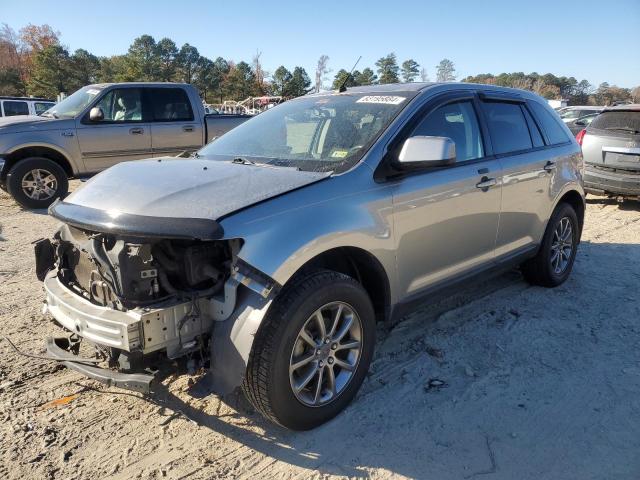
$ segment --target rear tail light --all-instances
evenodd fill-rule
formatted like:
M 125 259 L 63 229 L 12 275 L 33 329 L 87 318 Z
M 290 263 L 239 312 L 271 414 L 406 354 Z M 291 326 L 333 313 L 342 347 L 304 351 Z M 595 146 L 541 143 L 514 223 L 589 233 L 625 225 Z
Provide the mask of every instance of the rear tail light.
M 576 138 L 577 143 L 582 147 L 583 139 L 586 133 L 586 129 L 582 129 L 581 131 L 577 133 Z

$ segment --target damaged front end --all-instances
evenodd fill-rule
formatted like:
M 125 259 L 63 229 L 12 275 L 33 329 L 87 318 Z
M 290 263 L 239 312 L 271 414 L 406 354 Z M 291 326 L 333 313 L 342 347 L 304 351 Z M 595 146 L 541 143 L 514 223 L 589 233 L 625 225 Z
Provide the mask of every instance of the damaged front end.
M 36 244 L 36 271 L 46 290 L 46 309 L 73 337 L 90 341 L 112 370 L 65 364 L 99 381 L 139 391 L 148 391 L 143 374 L 147 359 L 160 356 L 171 359 L 194 355 L 201 359 L 210 358 L 214 348 L 225 350 L 240 350 L 231 335 L 239 321 L 243 325 L 255 310 L 264 312 L 276 285 L 270 279 L 254 271 L 236 257 L 243 243 L 241 239 L 222 239 L 222 231 L 216 222 L 203 219 L 178 219 L 111 213 L 60 202 L 51 206 L 50 213 L 64 222 L 52 240 L 42 240 Z M 238 381 L 241 363 L 231 367 L 231 376 L 218 372 L 218 391 L 229 391 Z M 71 350 L 69 342 L 48 340 L 49 354 L 57 358 Z M 216 364 L 225 373 L 228 366 Z M 218 339 L 213 338 L 214 332 L 219 330 Z

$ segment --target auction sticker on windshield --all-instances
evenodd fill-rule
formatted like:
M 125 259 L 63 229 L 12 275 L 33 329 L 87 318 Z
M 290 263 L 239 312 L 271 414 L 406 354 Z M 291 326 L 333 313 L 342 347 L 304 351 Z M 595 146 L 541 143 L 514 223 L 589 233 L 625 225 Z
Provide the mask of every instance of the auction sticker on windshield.
M 384 104 L 397 105 L 401 103 L 405 100 L 405 97 L 397 96 L 372 95 L 371 95 L 369 96 L 364 96 L 357 100 L 356 103 L 369 103 Z

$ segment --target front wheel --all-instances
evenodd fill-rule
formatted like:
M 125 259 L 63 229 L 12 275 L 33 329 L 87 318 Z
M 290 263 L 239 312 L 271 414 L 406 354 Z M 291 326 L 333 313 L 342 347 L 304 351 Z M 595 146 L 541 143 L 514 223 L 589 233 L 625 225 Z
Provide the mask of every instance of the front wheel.
M 64 197 L 68 191 L 68 178 L 63 168 L 55 162 L 47 158 L 41 157 L 32 157 L 20 160 L 10 169 L 7 179 L 7 190 L 21 206 L 31 209 L 47 208 L 58 198 Z
M 574 263 L 580 236 L 580 229 L 576 213 L 573 207 L 566 203 L 562 203 L 557 206 L 550 219 L 546 229 L 540 249 L 537 255 L 523 264 L 521 269 L 526 280 L 531 284 L 549 287 L 555 287 L 565 282 L 571 272 Z
M 311 429 L 333 418 L 348 405 L 357 392 L 368 370 L 375 344 L 375 321 L 372 303 L 363 287 L 355 279 L 339 273 L 322 271 L 305 278 L 290 287 L 277 299 L 255 339 L 243 386 L 246 395 L 256 409 L 269 419 L 285 427 L 296 430 Z

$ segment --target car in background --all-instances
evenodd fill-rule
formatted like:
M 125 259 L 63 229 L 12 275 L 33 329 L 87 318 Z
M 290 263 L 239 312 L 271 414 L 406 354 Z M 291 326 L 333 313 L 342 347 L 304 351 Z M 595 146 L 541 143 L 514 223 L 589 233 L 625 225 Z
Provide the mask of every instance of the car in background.
M 57 103 L 46 98 L 22 97 L 0 96 L 0 117 L 4 117 L 24 115 L 40 115 L 53 106 Z
M 589 126 L 592 121 L 600 114 L 598 113 L 594 113 L 585 115 L 566 123 L 567 126 L 573 134 L 575 136 L 582 130 Z
M 566 123 L 570 122 L 584 116 L 596 113 L 599 113 L 605 108 L 601 106 L 572 106 L 564 109 L 558 113 L 562 121 Z
M 632 198 L 640 200 L 640 104 L 630 104 L 607 108 L 591 122 L 589 126 L 577 135 L 577 141 L 581 144 L 585 165 L 584 181 L 585 192 L 616 197 L 619 201 Z

